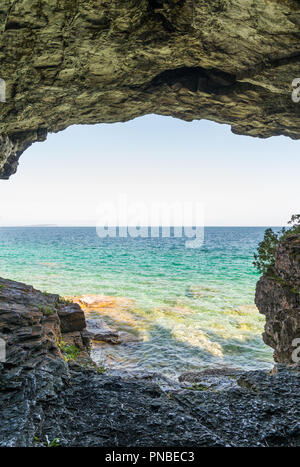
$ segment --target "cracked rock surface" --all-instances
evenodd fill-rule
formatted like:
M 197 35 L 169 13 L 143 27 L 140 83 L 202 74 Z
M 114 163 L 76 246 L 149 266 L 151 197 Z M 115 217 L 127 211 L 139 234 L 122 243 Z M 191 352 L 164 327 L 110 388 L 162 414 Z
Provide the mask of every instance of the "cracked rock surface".
M 2 0 L 0 7 L 0 77 L 6 81 L 6 103 L 0 101 L 0 177 L 7 178 L 16 171 L 18 160 L 23 151 L 35 141 L 43 141 L 49 132 L 57 132 L 73 124 L 86 124 L 120 122 L 151 113 L 171 116 L 190 121 L 194 119 L 207 119 L 231 125 L 234 133 L 262 137 L 285 135 L 296 139 L 300 137 L 300 105 L 291 100 L 292 82 L 300 74 L 300 3 L 295 0 L 163 0 Z
M 298 362 L 293 359 L 293 354 L 299 362 L 300 354 L 299 349 L 300 325 L 300 235 L 289 235 L 285 239 L 280 241 L 277 248 L 275 266 L 271 274 L 265 274 L 259 281 L 256 288 L 256 296 L 255 300 L 260 312 L 266 316 L 265 331 L 263 335 L 263 339 L 265 343 L 274 349 L 274 361 L 291 364 Z M 299 339 L 295 343 L 294 339 Z
M 27 285 L 0 278 L 0 337 L 6 341 L 7 361 L 0 363 L 0 446 L 46 446 L 55 441 L 62 446 L 246 446 L 300 446 L 300 372 L 296 369 L 280 366 L 271 373 L 260 371 L 245 372 L 232 369 L 209 369 L 195 373 L 183 373 L 178 382 L 169 380 L 157 374 L 150 374 L 121 376 L 114 372 L 104 372 L 89 359 L 89 340 L 86 335 L 84 313 L 78 305 L 63 301 L 56 295 L 42 293 Z

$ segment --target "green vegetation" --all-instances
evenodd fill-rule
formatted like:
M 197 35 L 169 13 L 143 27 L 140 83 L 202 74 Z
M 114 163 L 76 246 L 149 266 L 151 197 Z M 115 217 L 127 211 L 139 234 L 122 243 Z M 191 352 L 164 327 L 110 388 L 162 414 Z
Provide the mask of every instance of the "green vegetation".
M 42 446 L 47 447 L 59 447 L 60 445 L 60 439 L 58 438 L 54 438 L 51 442 L 49 439 L 47 435 L 46 436 L 46 441 L 44 442 L 37 436 L 34 437 L 34 440 Z
M 104 374 L 106 372 L 106 368 L 102 366 L 98 367 L 97 366 L 96 371 L 100 374 Z
M 272 275 L 275 264 L 275 252 L 279 241 L 285 238 L 290 235 L 295 234 L 300 234 L 300 213 L 292 216 L 291 220 L 287 223 L 291 226 L 287 228 L 282 228 L 279 233 L 275 233 L 271 228 L 266 229 L 263 240 L 259 245 L 257 251 L 254 255 L 254 260 L 253 264 L 258 271 L 263 274 Z
M 80 353 L 80 349 L 75 345 L 71 345 L 64 342 L 65 341 L 60 341 L 58 344 L 59 347 L 61 351 L 64 355 L 64 357 L 67 362 L 70 360 L 76 360 L 78 357 Z
M 44 315 L 45 316 L 52 316 L 50 315 L 54 314 L 54 310 L 50 308 L 45 307 L 41 305 L 40 305 L 39 309 Z
M 59 447 L 60 445 L 60 440 L 59 438 L 55 438 L 51 441 L 48 440 L 48 436 L 47 439 L 45 446 L 48 447 Z
M 61 296 L 60 295 L 57 301 L 57 305 L 60 304 L 71 305 L 75 304 L 72 301 Z
M 205 391 L 209 389 L 209 387 L 208 386 L 200 385 L 196 383 L 192 383 L 194 384 L 190 387 L 186 387 L 185 389 L 187 389 L 197 391 Z

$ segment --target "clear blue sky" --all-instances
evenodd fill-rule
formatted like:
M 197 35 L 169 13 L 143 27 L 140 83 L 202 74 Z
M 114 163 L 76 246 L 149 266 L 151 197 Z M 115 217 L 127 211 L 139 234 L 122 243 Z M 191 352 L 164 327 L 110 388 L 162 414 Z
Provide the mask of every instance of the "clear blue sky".
M 205 225 L 284 225 L 293 213 L 299 213 L 300 187 L 300 141 L 293 141 L 284 137 L 276 137 L 265 140 L 232 134 L 229 126 L 206 121 L 196 121 L 188 123 L 168 117 L 150 115 L 125 123 L 84 126 L 73 126 L 60 133 L 49 135 L 46 142 L 35 144 L 23 154 L 17 174 L 8 181 L 0 181 L 0 194 L 2 201 L 0 211 L 0 225 L 56 224 L 61 225 L 95 225 L 97 221 L 97 210 L 99 203 L 116 198 L 120 193 L 127 194 L 129 200 L 139 200 L 146 203 L 158 202 L 187 201 L 205 203 Z

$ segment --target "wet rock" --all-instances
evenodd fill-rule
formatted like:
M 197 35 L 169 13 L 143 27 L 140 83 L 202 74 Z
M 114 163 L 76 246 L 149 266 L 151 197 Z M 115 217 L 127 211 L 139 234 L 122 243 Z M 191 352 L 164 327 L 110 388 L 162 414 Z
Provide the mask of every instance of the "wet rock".
M 123 344 L 137 342 L 141 340 L 136 334 L 134 312 L 132 317 L 131 312 L 134 304 L 134 300 L 125 297 L 121 297 L 98 295 L 86 295 L 78 297 L 71 297 L 70 300 L 79 305 L 84 311 L 87 318 L 87 331 L 91 339 L 95 342 L 103 342 L 114 345 L 119 344 Z M 123 326 L 130 330 L 132 329 L 134 333 L 124 331 Z M 108 324 L 102 317 L 111 322 L 112 321 L 115 325 Z
M 107 325 L 103 320 L 99 319 L 87 319 L 86 321 L 87 327 L 87 331 L 89 336 L 93 341 L 104 342 L 115 345 L 118 344 L 133 342 L 138 342 L 140 339 L 133 335 L 129 333 L 123 331 L 119 331 Z
M 236 375 L 239 371 L 239 370 L 232 368 L 208 368 L 198 372 L 187 372 L 180 375 L 178 379 L 181 382 L 185 381 L 190 382 L 196 382 L 206 378 L 213 377 L 219 378 L 220 377 L 228 377 Z
M 114 344 L 119 342 L 119 335 L 118 331 L 106 325 L 104 321 L 99 319 L 88 319 L 87 322 L 87 331 L 88 331 L 91 338 L 92 339 L 98 341 L 102 341 Z
M 209 368 L 198 372 L 189 372 L 181 374 L 178 379 L 180 383 L 185 383 L 181 386 L 184 388 L 187 388 L 191 390 L 201 391 L 212 390 L 214 391 L 228 389 L 237 385 L 238 376 L 244 373 L 240 370 L 232 368 Z

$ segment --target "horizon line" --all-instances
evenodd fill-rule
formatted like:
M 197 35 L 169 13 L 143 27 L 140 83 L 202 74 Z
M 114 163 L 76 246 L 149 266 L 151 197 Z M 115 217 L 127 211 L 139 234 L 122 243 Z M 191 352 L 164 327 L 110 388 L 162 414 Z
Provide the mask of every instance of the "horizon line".
M 107 228 L 126 228 L 137 227 L 146 228 L 144 227 L 151 228 L 181 228 L 179 227 L 186 228 L 184 227 L 191 228 L 207 228 L 226 227 L 230 228 L 235 227 L 239 228 L 262 227 L 269 228 L 267 227 L 279 228 L 288 226 L 287 224 L 283 225 L 237 225 L 239 224 L 233 225 L 226 225 L 207 225 L 201 226 L 197 225 L 185 226 L 157 226 L 153 225 L 145 226 L 121 226 L 117 225 L 113 226 L 102 226 L 100 227 Z M 30 225 L 0 225 L 0 228 L 95 228 L 99 227 L 99 226 L 87 224 L 85 225 L 80 225 L 46 224 L 45 225 L 41 224 L 34 224 Z

